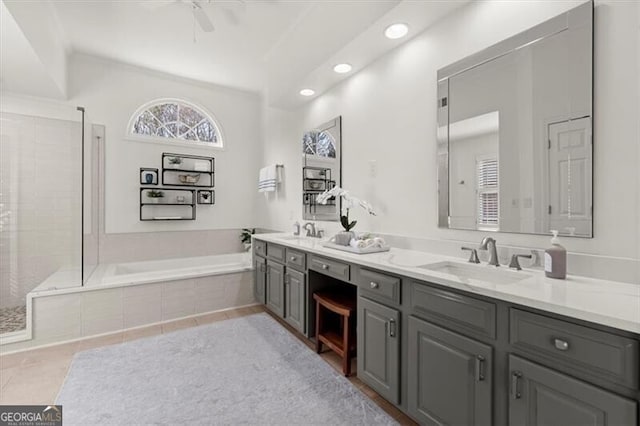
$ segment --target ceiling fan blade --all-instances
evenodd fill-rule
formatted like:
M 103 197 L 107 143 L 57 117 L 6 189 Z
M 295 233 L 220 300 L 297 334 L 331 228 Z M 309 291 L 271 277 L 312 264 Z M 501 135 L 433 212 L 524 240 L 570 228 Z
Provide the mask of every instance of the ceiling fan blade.
M 194 2 L 193 5 L 193 10 L 194 16 L 199 25 L 204 32 L 210 32 L 214 31 L 214 27 L 212 22 L 201 7 L 201 6 Z

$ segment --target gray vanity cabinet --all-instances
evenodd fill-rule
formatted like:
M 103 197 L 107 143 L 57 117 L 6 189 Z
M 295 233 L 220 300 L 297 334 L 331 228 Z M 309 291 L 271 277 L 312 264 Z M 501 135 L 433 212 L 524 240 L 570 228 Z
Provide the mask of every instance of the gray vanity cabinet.
M 281 317 L 284 317 L 285 313 L 285 296 L 284 292 L 285 282 L 285 267 L 281 264 L 267 259 L 266 288 L 266 305 L 270 310 Z
M 400 381 L 399 358 L 400 346 L 399 342 L 400 328 L 400 312 L 360 296 L 358 300 L 357 365 L 358 377 L 386 399 L 395 404 L 399 404 L 399 389 Z
M 429 425 L 492 425 L 493 350 L 491 346 L 481 343 L 417 318 L 410 316 L 408 322 L 408 409 L 410 414 L 422 424 Z
M 253 261 L 254 265 L 254 281 L 253 286 L 254 296 L 257 302 L 263 304 L 265 303 L 266 289 L 266 261 L 263 257 L 255 256 Z
M 285 284 L 285 320 L 298 331 L 304 333 L 306 297 L 305 274 L 287 267 L 284 284 Z
M 528 425 L 563 426 L 568 425 L 595 426 L 638 425 L 637 402 L 623 397 L 513 355 L 509 355 L 510 379 L 509 425 Z

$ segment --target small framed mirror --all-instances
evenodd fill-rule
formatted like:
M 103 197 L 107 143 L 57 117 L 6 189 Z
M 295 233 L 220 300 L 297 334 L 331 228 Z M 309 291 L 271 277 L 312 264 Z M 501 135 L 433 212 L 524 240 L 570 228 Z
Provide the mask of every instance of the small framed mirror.
M 325 204 L 317 203 L 316 198 L 319 194 L 336 186 L 341 186 L 341 141 L 341 117 L 339 116 L 304 133 L 302 140 L 302 196 L 303 220 L 339 221 L 340 211 L 340 199 L 331 199 Z

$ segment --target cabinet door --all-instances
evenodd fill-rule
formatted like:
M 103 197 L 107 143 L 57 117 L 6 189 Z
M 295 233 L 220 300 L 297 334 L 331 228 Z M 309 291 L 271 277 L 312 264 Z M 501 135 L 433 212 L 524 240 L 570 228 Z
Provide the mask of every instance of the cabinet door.
M 284 266 L 278 263 L 267 260 L 266 288 L 266 305 L 270 310 L 281 317 L 284 317 L 284 307 L 285 309 L 284 300 Z
M 304 332 L 305 318 L 305 302 L 306 298 L 305 283 L 305 274 L 295 270 L 287 268 L 287 272 L 285 276 L 285 320 L 300 332 Z
M 257 302 L 264 304 L 265 303 L 266 289 L 266 267 L 264 259 L 257 257 L 254 261 L 254 296 Z
M 510 354 L 509 359 L 511 386 L 510 390 L 509 425 L 580 426 L 637 425 L 637 402 L 625 398 Z
M 422 424 L 431 425 L 492 425 L 492 367 L 493 352 L 491 346 L 481 343 L 414 317 L 408 317 L 408 412 Z
M 400 328 L 398 311 L 374 302 L 359 296 L 358 303 L 357 360 L 358 368 L 358 377 L 386 399 L 392 403 L 399 404 L 399 340 Z

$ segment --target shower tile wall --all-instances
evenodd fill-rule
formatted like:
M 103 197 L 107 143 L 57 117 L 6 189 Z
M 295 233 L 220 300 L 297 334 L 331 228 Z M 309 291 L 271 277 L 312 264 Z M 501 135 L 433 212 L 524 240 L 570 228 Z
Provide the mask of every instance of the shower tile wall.
M 81 123 L 33 117 L 14 114 L 0 113 L 0 303 L 0 309 L 24 304 L 26 294 L 59 268 L 79 269 L 81 258 Z

